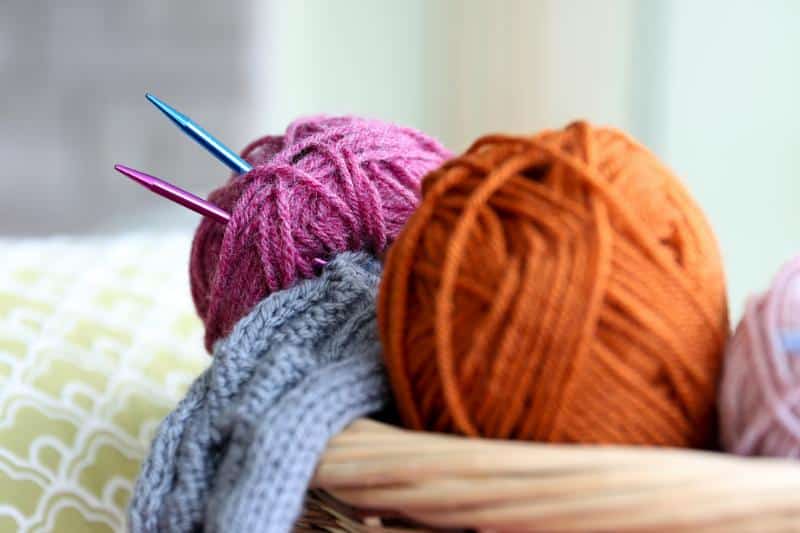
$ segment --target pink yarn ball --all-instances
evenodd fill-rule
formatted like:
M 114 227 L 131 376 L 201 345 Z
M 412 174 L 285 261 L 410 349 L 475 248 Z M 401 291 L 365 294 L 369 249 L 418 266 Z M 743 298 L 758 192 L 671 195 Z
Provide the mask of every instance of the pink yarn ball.
M 735 454 L 800 458 L 800 255 L 782 268 L 766 293 L 753 297 L 748 301 L 744 315 L 726 350 L 719 400 L 721 438 L 725 450 Z
M 315 258 L 327 259 L 342 251 L 363 249 L 379 253 L 394 239 L 418 203 L 421 177 L 438 166 L 451 155 L 435 140 L 415 130 L 377 121 L 351 117 L 311 117 L 292 122 L 283 136 L 267 136 L 249 145 L 242 154 L 255 168 L 245 175 L 235 175 L 222 187 L 211 193 L 208 198 L 232 214 L 226 226 L 204 218 L 199 226 L 194 239 L 190 263 L 192 294 L 196 308 L 206 327 L 206 348 L 211 351 L 214 341 L 229 333 L 235 323 L 269 293 L 289 287 L 297 281 L 315 275 Z

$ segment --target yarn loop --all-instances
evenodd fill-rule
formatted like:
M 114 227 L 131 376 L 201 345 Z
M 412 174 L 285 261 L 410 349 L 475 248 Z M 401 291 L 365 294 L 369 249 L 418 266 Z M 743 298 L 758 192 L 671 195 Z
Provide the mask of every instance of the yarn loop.
M 389 251 L 380 293 L 379 318 L 386 362 L 399 411 L 407 425 L 416 429 L 451 431 L 476 436 L 570 442 L 703 446 L 711 442 L 718 372 L 727 330 L 727 310 L 721 261 L 715 239 L 702 213 L 677 179 L 640 145 L 619 132 L 576 122 L 563 130 L 544 132 L 532 137 L 488 136 L 478 140 L 464 155 L 450 161 L 424 179 L 422 203 Z

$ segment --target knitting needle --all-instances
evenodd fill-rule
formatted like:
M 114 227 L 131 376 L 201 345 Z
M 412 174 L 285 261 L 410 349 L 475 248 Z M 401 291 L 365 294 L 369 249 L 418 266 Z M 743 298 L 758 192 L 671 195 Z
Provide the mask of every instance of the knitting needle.
M 132 179 L 155 193 L 223 224 L 227 224 L 230 218 L 230 214 L 218 206 L 164 180 L 120 164 L 115 164 L 114 169 Z M 324 267 L 328 262 L 319 258 L 313 258 L 312 263 L 318 268 Z
M 252 166 L 187 116 L 181 113 L 152 94 L 146 93 L 145 97 L 160 110 L 183 131 L 207 150 L 216 158 L 235 172 L 239 174 L 243 174 L 252 170 Z
M 783 332 L 782 339 L 785 350 L 792 352 L 800 352 L 800 332 L 796 331 L 787 331 Z
M 120 164 L 114 165 L 115 170 L 123 174 L 157 194 L 173 201 L 190 209 L 204 216 L 206 216 L 220 223 L 225 224 L 229 221 L 231 215 L 218 206 L 174 185 L 158 178 Z

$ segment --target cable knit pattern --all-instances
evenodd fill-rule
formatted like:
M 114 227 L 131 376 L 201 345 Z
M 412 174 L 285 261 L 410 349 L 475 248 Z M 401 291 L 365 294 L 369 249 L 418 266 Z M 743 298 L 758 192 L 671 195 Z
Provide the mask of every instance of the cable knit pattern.
M 212 365 L 193 384 L 183 402 L 162 422 L 136 486 L 129 515 L 132 532 L 242 531 L 289 531 L 300 512 L 306 489 L 329 438 L 357 418 L 382 409 L 388 397 L 377 334 L 375 300 L 381 264 L 369 254 L 348 252 L 339 255 L 325 267 L 320 277 L 269 295 L 238 323 L 230 335 L 216 344 Z

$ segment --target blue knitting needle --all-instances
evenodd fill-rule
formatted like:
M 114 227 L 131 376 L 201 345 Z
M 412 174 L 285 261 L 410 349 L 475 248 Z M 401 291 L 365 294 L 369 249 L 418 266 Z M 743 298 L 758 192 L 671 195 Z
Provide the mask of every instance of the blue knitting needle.
M 787 351 L 794 352 L 800 352 L 800 331 L 785 331 L 782 335 L 782 339 L 784 347 Z
M 249 172 L 252 168 L 250 164 L 235 153 L 200 126 L 188 117 L 167 104 L 150 93 L 146 93 L 145 97 L 159 109 L 184 132 L 201 145 L 220 161 L 236 173 L 241 174 Z

